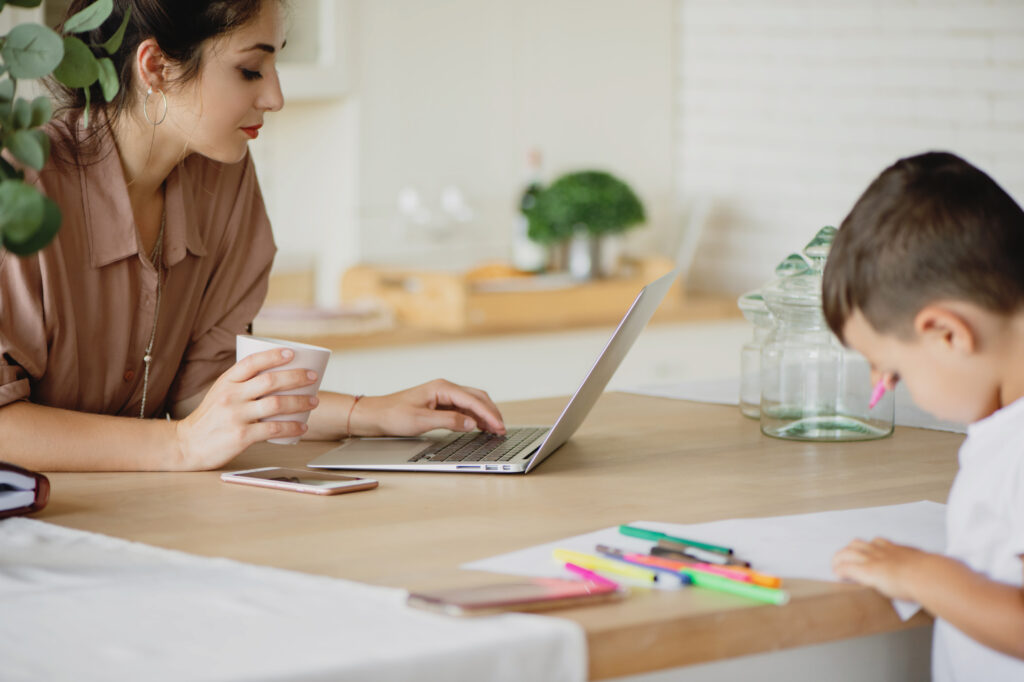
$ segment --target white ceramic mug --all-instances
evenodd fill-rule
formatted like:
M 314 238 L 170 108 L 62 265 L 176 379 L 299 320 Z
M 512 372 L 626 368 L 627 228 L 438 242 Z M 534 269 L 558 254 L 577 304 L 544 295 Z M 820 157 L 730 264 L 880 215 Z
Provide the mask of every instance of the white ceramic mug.
M 269 395 L 317 395 L 331 352 L 326 348 L 292 341 L 244 335 L 237 335 L 236 340 L 236 361 L 240 361 L 252 354 L 274 349 L 291 349 L 294 353 L 292 360 L 285 364 L 260 373 L 296 369 L 311 370 L 317 374 L 317 379 L 314 384 L 290 390 L 276 392 Z M 307 423 L 310 411 L 305 412 L 269 417 L 260 421 L 293 421 Z M 268 442 L 278 444 L 296 444 L 301 437 L 268 439 Z

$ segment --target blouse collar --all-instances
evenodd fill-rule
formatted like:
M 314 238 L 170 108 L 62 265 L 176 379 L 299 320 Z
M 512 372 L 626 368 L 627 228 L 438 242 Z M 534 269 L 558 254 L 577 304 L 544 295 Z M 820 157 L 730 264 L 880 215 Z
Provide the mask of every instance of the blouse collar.
M 99 160 L 80 168 L 80 179 L 90 250 L 91 265 L 96 269 L 138 254 L 140 245 L 119 155 L 111 137 L 106 135 L 99 151 Z M 192 203 L 185 200 L 185 194 L 191 185 L 186 162 L 180 162 L 172 171 L 165 183 L 165 207 L 166 215 L 164 255 L 164 266 L 169 268 L 184 259 L 186 250 L 196 256 L 207 255 Z

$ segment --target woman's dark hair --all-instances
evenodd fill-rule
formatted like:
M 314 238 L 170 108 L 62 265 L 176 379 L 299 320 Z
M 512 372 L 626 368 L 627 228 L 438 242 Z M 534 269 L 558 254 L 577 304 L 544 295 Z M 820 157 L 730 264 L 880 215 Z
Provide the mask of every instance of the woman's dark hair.
M 93 84 L 89 93 L 90 125 L 87 131 L 79 131 L 79 121 L 86 105 L 84 90 L 69 88 L 51 78 L 48 85 L 57 102 L 57 111 L 67 117 L 70 130 L 75 137 L 73 148 L 84 154 L 102 131 L 134 104 L 135 95 L 132 87 L 137 47 L 148 38 L 154 38 L 165 55 L 182 67 L 182 75 L 178 82 L 186 82 L 198 76 L 201 66 L 202 44 L 209 39 L 225 35 L 246 24 L 257 16 L 265 0 L 114 0 L 112 13 L 100 27 L 78 36 L 88 45 L 102 45 L 117 31 L 129 9 L 131 13 L 120 48 L 111 57 L 121 87 L 111 102 L 106 102 L 98 82 Z M 91 4 L 95 0 L 72 0 L 63 21 Z
M 943 299 L 967 301 L 997 313 L 1012 314 L 1024 307 L 1024 211 L 991 177 L 961 158 L 946 152 L 931 152 L 899 160 L 876 177 L 841 224 L 829 255 L 823 277 L 823 309 L 828 325 L 841 339 L 846 322 L 857 309 L 878 333 L 893 333 L 907 339 L 916 315 L 927 304 Z

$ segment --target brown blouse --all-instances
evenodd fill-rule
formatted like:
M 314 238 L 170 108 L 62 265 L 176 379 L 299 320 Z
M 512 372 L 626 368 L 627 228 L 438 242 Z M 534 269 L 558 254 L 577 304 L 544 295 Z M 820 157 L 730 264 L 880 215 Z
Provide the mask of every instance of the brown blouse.
M 22 399 L 45 405 L 93 413 L 138 416 L 142 396 L 145 352 L 153 327 L 157 296 L 157 272 L 140 246 L 119 157 L 112 140 L 107 138 L 96 162 L 81 167 L 52 161 L 37 175 L 29 171 L 26 176 L 59 205 L 64 219 L 55 240 L 41 252 L 22 258 L 0 249 L 0 406 Z M 177 166 L 165 182 L 164 280 L 150 373 L 145 416 L 159 416 L 175 402 L 195 395 L 234 363 L 235 334 L 244 333 L 264 301 L 275 247 L 251 157 L 230 166 L 193 154 Z M 54 147 L 67 144 L 56 123 L 48 129 Z

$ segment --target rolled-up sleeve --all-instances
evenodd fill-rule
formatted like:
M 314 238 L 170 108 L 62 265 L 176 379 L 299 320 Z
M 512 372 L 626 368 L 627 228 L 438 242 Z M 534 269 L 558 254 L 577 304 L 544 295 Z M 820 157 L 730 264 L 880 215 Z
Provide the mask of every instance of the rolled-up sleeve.
M 236 335 L 245 333 L 263 304 L 268 288 L 270 271 L 276 248 L 251 157 L 243 162 L 241 177 L 236 188 L 226 195 L 234 198 L 223 239 L 211 256 L 217 259 L 193 329 L 189 344 L 168 398 L 169 405 L 197 394 L 235 363 Z
M 37 256 L 21 258 L 0 249 L 0 407 L 29 397 L 31 393 L 30 379 L 41 377 L 46 368 L 48 353 L 46 337 L 42 286 Z

